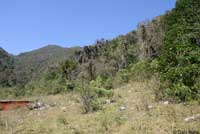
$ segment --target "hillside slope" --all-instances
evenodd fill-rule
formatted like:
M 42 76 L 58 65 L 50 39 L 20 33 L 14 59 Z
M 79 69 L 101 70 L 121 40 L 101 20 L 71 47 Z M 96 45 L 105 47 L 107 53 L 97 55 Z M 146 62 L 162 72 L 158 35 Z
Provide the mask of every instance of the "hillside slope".
M 13 74 L 14 68 L 14 57 L 7 53 L 4 49 L 0 47 L 0 86 L 11 86 L 14 82 L 14 72 Z
M 17 83 L 26 83 L 30 80 L 32 79 L 33 80 L 39 78 L 43 72 L 49 68 L 49 67 L 56 66 L 61 62 L 64 60 L 69 59 L 74 59 L 74 55 L 75 51 L 80 49 L 79 47 L 69 48 L 65 48 L 54 45 L 49 45 L 47 46 L 30 52 L 24 53 L 23 53 L 15 57 L 15 71 L 17 78 Z

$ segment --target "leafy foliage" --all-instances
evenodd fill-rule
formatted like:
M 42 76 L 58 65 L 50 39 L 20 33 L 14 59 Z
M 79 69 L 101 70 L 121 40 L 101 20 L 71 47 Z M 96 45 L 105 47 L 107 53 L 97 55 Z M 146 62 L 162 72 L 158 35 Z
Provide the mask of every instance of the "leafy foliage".
M 54 45 L 48 45 L 48 46 L 29 52 L 20 54 L 15 57 L 15 71 L 17 78 L 17 84 L 20 85 L 24 85 L 28 83 L 28 82 L 32 80 L 36 81 L 41 78 L 41 75 L 43 75 L 43 71 L 44 72 L 50 68 L 53 68 L 59 65 L 59 63 L 63 62 L 65 60 L 69 59 L 73 59 L 73 58 L 75 51 L 81 49 L 77 47 L 71 48 L 64 48 Z
M 62 73 L 66 79 L 67 78 L 69 80 L 71 80 L 72 71 L 76 68 L 76 63 L 72 61 L 68 60 L 64 61 L 62 64 L 61 62 L 61 67 Z
M 122 35 L 110 41 L 102 39 L 102 40 L 96 42 L 96 44 L 89 46 L 84 47 L 83 50 L 79 51 L 76 53 L 77 61 L 79 64 L 78 70 L 82 70 L 79 72 L 84 72 L 88 74 L 90 74 L 90 80 L 92 80 L 99 76 L 107 78 L 114 78 L 117 72 L 121 69 L 127 68 L 129 64 L 137 61 L 136 44 L 137 39 L 136 38 L 136 33 L 137 32 L 133 31 L 125 35 Z
M 80 92 L 84 107 L 85 112 L 96 111 L 99 107 L 99 103 L 97 100 L 98 97 L 109 97 L 113 96 L 111 88 L 119 86 L 132 80 L 137 80 L 142 81 L 151 78 L 159 73 L 158 79 L 161 80 L 161 88 L 156 90 L 173 99 L 177 101 L 188 101 L 200 98 L 200 4 L 199 0 L 177 0 L 176 6 L 173 10 L 146 23 L 141 23 L 139 26 L 138 31 L 132 31 L 125 35 L 118 36 L 118 37 L 111 40 L 106 40 L 102 39 L 97 41 L 94 45 L 86 46 L 82 48 L 71 48 L 67 49 L 56 46 L 49 46 L 27 53 L 21 54 L 15 57 L 11 56 L 6 52 L 0 48 L 0 86 L 10 86 L 15 85 L 22 86 L 22 88 L 16 89 L 15 96 L 47 93 L 48 94 L 55 94 L 76 89 L 80 89 Z M 80 86 L 80 82 L 83 76 L 87 79 L 86 86 Z M 4 95 L 8 96 L 15 88 L 8 88 Z
M 156 61 L 150 61 L 142 60 L 138 62 L 138 63 L 130 65 L 131 79 L 133 80 L 137 80 L 141 81 L 146 79 L 150 79 L 151 77 L 155 72 Z
M 200 41 L 199 43 L 200 35 L 200 4 L 199 0 L 178 0 L 176 4 L 176 8 L 171 12 L 165 16 L 165 21 L 167 29 L 165 36 L 164 43 L 164 50 L 159 60 L 159 70 L 161 73 L 161 77 L 163 81 L 169 81 L 169 94 L 176 97 L 176 99 L 183 101 L 191 100 L 192 99 L 196 99 L 200 94 L 200 89 L 194 86 L 199 83 L 200 71 Z
M 92 89 L 93 87 L 93 89 L 96 93 L 98 96 L 99 97 L 112 97 L 113 95 L 113 94 L 112 90 L 108 88 L 107 90 L 106 87 L 109 87 L 108 84 L 109 79 L 104 79 L 99 76 L 95 79 L 97 80 L 93 80 L 89 82 L 91 83 L 89 84 Z
M 81 100 L 84 112 L 85 113 L 93 112 L 98 110 L 101 109 L 101 105 L 97 98 L 98 98 L 98 95 L 93 88 L 92 88 L 88 85 L 82 84 L 79 91 L 80 92 Z
M 4 50 L 1 47 L 0 49 L 0 86 L 13 86 L 11 85 L 15 84 L 14 66 L 14 58 L 10 55 Z

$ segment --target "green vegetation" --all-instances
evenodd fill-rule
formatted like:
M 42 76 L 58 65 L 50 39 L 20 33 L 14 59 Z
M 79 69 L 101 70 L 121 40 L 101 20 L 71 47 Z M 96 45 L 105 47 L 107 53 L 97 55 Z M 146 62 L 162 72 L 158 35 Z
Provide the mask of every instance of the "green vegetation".
M 97 100 L 98 96 L 98 95 L 93 88 L 92 88 L 88 86 L 85 87 L 84 85 L 82 88 L 81 86 L 80 92 L 81 100 L 84 113 L 87 113 L 96 111 L 101 109 L 101 105 L 99 101 Z
M 200 41 L 199 43 L 200 35 L 200 2 L 197 0 L 178 0 L 176 4 L 176 8 L 171 11 L 170 13 L 165 16 L 165 21 L 167 29 L 165 34 L 164 45 L 164 49 L 159 59 L 159 65 L 158 69 L 161 75 L 162 80 L 168 82 L 168 95 L 176 98 L 173 98 L 182 101 L 187 101 L 200 98 L 199 78 L 200 76 Z
M 59 93 L 68 89 L 76 89 L 75 81 L 80 81 L 82 74 L 94 85 L 94 82 L 101 84 L 95 87 L 100 95 L 104 89 L 111 89 L 131 80 L 143 80 L 148 79 L 158 73 L 163 84 L 160 88 L 160 91 L 165 90 L 163 94 L 173 98 L 173 101 L 187 101 L 199 99 L 199 88 L 200 87 L 199 80 L 199 68 L 200 62 L 199 58 L 200 46 L 199 42 L 200 38 L 199 34 L 200 30 L 199 18 L 199 2 L 195 0 L 182 0 L 177 1 L 176 8 L 165 15 L 157 18 L 151 22 L 143 23 L 140 26 L 137 32 L 133 31 L 124 36 L 120 36 L 110 41 L 107 41 L 103 39 L 98 41 L 95 45 L 86 47 L 82 49 L 65 49 L 55 46 L 49 46 L 33 52 L 22 54 L 16 57 L 15 67 L 13 58 L 3 51 L 1 51 L 2 56 L 1 61 L 2 65 L 1 74 L 1 86 L 10 86 L 16 83 L 20 88 L 17 95 L 33 94 L 38 93 L 54 94 Z M 66 58 L 72 58 L 72 60 L 63 60 Z M 40 72 L 46 69 L 45 73 Z M 60 66 L 57 65 L 61 62 Z
M 56 46 L 49 46 L 30 52 L 21 54 L 17 56 L 13 56 L 0 48 L 0 99 L 30 98 L 34 100 L 42 100 L 47 103 L 53 102 L 59 102 L 54 107 L 49 107 L 44 111 L 20 109 L 22 111 L 11 111 L 4 115 L 0 116 L 0 131 L 19 134 L 41 134 L 48 133 L 56 134 L 60 133 L 79 134 L 86 134 L 103 133 L 107 134 L 118 133 L 124 134 L 129 133 L 153 134 L 158 133 L 165 134 L 179 132 L 189 132 L 194 130 L 198 133 L 200 132 L 198 119 L 190 122 L 184 121 L 184 118 L 195 114 L 199 116 L 200 92 L 200 4 L 199 0 L 177 0 L 175 8 L 165 14 L 147 22 L 140 23 L 137 31 L 132 31 L 125 35 L 121 35 L 111 40 L 100 39 L 95 44 L 81 48 L 63 48 Z
M 69 59 L 73 59 L 75 51 L 80 49 L 79 47 L 69 48 L 64 48 L 54 45 L 48 45 L 48 46 L 29 52 L 20 54 L 16 56 L 15 57 L 15 68 L 14 72 L 16 75 L 16 84 L 19 85 L 25 85 L 30 81 L 32 80 L 35 81 L 39 80 L 43 74 L 43 72 L 46 72 L 50 67 L 50 69 L 56 67 L 62 62 L 65 60 Z
M 8 98 L 24 96 L 57 94 L 61 93 L 76 92 L 81 93 L 80 88 L 82 77 L 87 78 L 86 82 L 87 88 L 85 91 L 90 92 L 96 96 L 93 98 L 111 97 L 113 88 L 119 87 L 131 81 L 145 81 L 152 78 L 156 78 L 161 83 L 155 91 L 159 98 L 165 99 L 169 99 L 173 102 L 180 102 L 196 100 L 200 99 L 200 86 L 199 82 L 200 78 L 200 10 L 200 4 L 198 0 L 178 0 L 174 9 L 161 16 L 157 17 L 151 21 L 140 23 L 137 31 L 132 31 L 125 35 L 118 36 L 118 37 L 111 40 L 100 39 L 95 44 L 81 48 L 64 48 L 52 45 L 33 51 L 15 56 L 10 55 L 2 49 L 0 49 L 0 72 L 1 98 Z
M 39 97 L 40 101 L 44 102 L 46 104 L 57 103 L 56 106 L 47 108 L 42 110 L 37 110 L 19 109 L 6 112 L 0 111 L 0 130 L 1 134 L 7 134 L 11 133 L 20 134 L 67 134 L 114 134 L 157 134 L 155 133 L 164 134 L 172 134 L 176 131 L 181 131 L 185 133 L 192 130 L 199 134 L 200 130 L 200 124 L 199 120 L 190 122 L 185 122 L 184 119 L 189 116 L 198 114 L 200 110 L 199 104 L 174 104 L 164 105 L 154 100 L 154 95 L 153 91 L 148 83 L 140 82 L 134 82 L 114 90 L 114 94 L 113 98 L 116 102 L 109 104 L 101 104 L 101 110 L 94 112 L 90 112 L 86 114 L 83 114 L 83 109 L 81 100 L 80 96 L 71 92 L 67 94 L 63 94 L 43 96 Z M 120 111 L 119 109 L 122 105 L 127 107 L 124 111 Z M 32 100 L 36 100 L 39 98 L 35 97 L 28 98 Z M 100 98 L 98 101 L 101 102 L 104 100 Z M 149 109 L 148 106 L 153 106 L 153 108 Z
M 9 86 L 13 86 L 11 85 L 15 84 L 14 77 L 15 77 L 14 74 L 14 58 L 6 52 L 6 51 L 1 48 L 0 49 L 0 86 L 4 86 L 2 87 Z
M 66 79 L 71 80 L 72 71 L 76 68 L 76 63 L 72 61 L 68 60 L 64 61 L 62 64 L 61 62 L 61 67 L 62 73 Z

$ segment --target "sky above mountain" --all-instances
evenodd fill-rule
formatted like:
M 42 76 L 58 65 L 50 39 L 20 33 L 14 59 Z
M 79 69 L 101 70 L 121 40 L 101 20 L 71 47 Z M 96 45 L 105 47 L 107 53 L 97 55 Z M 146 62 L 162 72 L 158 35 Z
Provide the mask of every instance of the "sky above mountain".
M 49 44 L 56 44 L 65 47 L 80 46 L 92 44 L 98 39 L 104 38 L 107 39 L 111 39 L 119 35 L 124 34 L 134 29 L 137 29 L 137 24 L 142 21 L 146 20 L 165 13 L 167 10 L 171 10 L 175 5 L 175 0 L 1 0 L 0 3 L 0 47 L 2 47 L 10 53 L 14 54 L 18 54 L 22 52 L 28 51 L 42 47 Z

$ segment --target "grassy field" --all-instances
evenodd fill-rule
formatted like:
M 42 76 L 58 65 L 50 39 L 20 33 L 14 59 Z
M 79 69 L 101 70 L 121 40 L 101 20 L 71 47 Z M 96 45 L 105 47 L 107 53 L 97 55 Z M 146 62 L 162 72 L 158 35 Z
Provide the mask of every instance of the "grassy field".
M 31 100 L 38 100 L 46 104 L 56 103 L 56 106 L 47 108 L 40 110 L 19 109 L 6 112 L 0 112 L 1 117 L 0 120 L 0 134 L 180 134 L 196 134 L 200 133 L 200 120 L 193 121 L 189 122 L 185 122 L 184 119 L 189 116 L 195 115 L 200 113 L 200 108 L 199 104 L 195 103 L 191 104 L 164 104 L 160 102 L 155 101 L 155 99 L 151 84 L 150 82 L 133 82 L 133 83 L 126 85 L 114 90 L 114 95 L 112 99 L 115 102 L 108 104 L 103 104 L 103 109 L 97 112 L 87 114 L 83 114 L 79 97 L 76 93 L 71 93 L 64 95 L 44 96 L 29 98 Z M 101 98 L 101 101 L 104 102 L 107 98 Z

